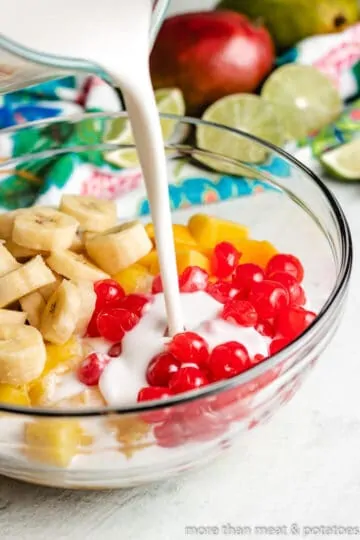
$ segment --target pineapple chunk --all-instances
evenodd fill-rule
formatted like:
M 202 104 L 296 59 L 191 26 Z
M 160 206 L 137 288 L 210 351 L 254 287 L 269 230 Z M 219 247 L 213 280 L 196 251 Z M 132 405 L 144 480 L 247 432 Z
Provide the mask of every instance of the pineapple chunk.
M 61 400 L 54 403 L 54 407 L 63 409 L 68 408 L 74 409 L 77 408 L 87 408 L 106 407 L 106 403 L 102 395 L 97 387 L 91 387 L 78 394 Z
M 56 384 L 56 377 L 55 373 L 50 373 L 46 375 L 39 378 L 32 382 L 28 386 L 28 393 L 32 406 L 50 406 L 53 402 L 53 397 L 55 392 Z
M 173 224 L 172 228 L 173 230 L 174 242 L 183 244 L 191 246 L 196 246 L 197 242 L 190 232 L 188 227 L 185 225 L 177 224 Z M 147 233 L 150 239 L 155 243 L 155 234 L 153 224 L 149 222 L 145 227 Z
M 118 417 L 109 419 L 107 423 L 110 430 L 115 436 L 119 444 L 119 451 L 129 459 L 138 451 L 149 446 L 152 444 L 146 440 L 150 429 L 148 424 L 140 418 L 132 416 L 121 418 Z
M 267 241 L 249 240 L 243 240 L 234 244 L 241 254 L 240 264 L 253 263 L 258 265 L 263 268 L 265 268 L 270 259 L 277 253 L 276 249 L 271 243 Z
M 148 234 L 149 239 L 153 241 L 155 236 L 154 227 L 152 223 L 149 223 L 144 226 L 147 234 Z
M 184 250 L 179 250 L 176 254 L 177 267 L 179 275 L 189 266 L 197 266 L 201 268 L 210 273 L 210 262 L 208 258 L 200 252 L 192 249 L 186 249 L 188 250 L 182 249 Z
M 72 459 L 76 454 L 82 443 L 84 435 L 79 422 L 72 420 L 38 420 L 33 423 L 27 424 L 25 428 L 25 440 L 26 452 L 29 458 L 39 462 L 60 467 L 66 467 L 70 464 Z
M 149 270 L 154 263 L 154 262 L 158 260 L 157 250 L 152 250 L 151 252 L 138 261 L 137 265 L 138 264 L 143 266 Z
M 248 229 L 244 226 L 237 223 L 212 216 L 204 214 L 196 214 L 190 218 L 188 225 L 189 230 L 193 237 L 200 246 L 204 248 L 212 248 L 220 242 L 225 241 L 235 243 L 240 240 L 248 237 Z
M 208 258 L 203 254 L 201 252 L 186 246 L 181 246 L 176 248 L 176 257 L 177 269 L 179 276 L 188 266 L 197 266 L 205 270 L 209 273 L 210 271 L 210 262 Z M 155 260 L 151 266 L 150 269 L 151 274 L 156 275 L 160 273 L 160 268 L 158 260 Z
M 56 384 L 56 373 L 64 373 L 73 367 L 83 355 L 81 343 L 76 337 L 71 337 L 64 345 L 46 344 L 47 359 L 44 369 L 40 377 L 28 384 L 28 392 L 32 406 L 43 406 L 51 404 Z
M 17 387 L 12 386 L 7 384 L 0 384 L 0 403 L 15 405 L 22 406 L 30 406 L 30 400 L 25 386 Z
M 136 263 L 125 269 L 119 272 L 115 275 L 113 277 L 123 288 L 126 294 L 137 293 L 146 293 L 150 291 L 153 277 L 145 266 Z
M 44 370 L 41 377 L 60 367 L 68 362 L 72 359 L 77 358 L 82 356 L 82 349 L 80 340 L 72 336 L 66 343 L 61 345 L 49 344 L 46 345 L 47 358 Z

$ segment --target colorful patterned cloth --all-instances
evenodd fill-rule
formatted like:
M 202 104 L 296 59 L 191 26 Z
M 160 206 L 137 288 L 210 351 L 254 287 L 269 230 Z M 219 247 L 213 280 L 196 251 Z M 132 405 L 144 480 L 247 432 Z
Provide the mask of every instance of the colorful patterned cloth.
M 111 86 L 97 77 L 69 77 L 5 95 L 0 97 L 0 137 L 0 160 L 4 163 L 0 169 L 0 212 L 39 203 L 56 205 L 64 192 L 92 195 L 117 201 L 120 215 L 125 218 L 150 213 L 140 169 L 121 169 L 106 160 L 106 153 L 97 151 L 72 153 L 70 148 L 75 145 L 96 144 L 104 141 L 104 122 L 96 119 L 73 123 L 66 121 L 65 116 L 80 115 L 84 112 L 116 112 L 122 109 L 121 98 Z M 280 64 L 291 61 L 315 65 L 335 80 L 344 98 L 348 98 L 359 90 L 357 74 L 360 70 L 360 23 L 340 35 L 309 38 L 278 60 Z M 169 188 L 171 207 L 175 209 L 255 194 L 270 189 L 269 185 L 258 180 L 211 173 L 180 162 L 169 170 L 170 183 Z M 335 123 L 289 148 L 292 153 L 311 167 L 318 168 L 318 157 L 326 150 L 360 136 L 360 98 L 344 109 L 343 113 Z M 274 157 L 259 169 L 285 178 L 289 173 L 289 168 L 284 160 Z M 59 121 L 43 128 L 34 125 L 10 134 L 6 128 L 39 120 L 64 117 L 64 121 Z M 58 147 L 69 148 L 68 152 L 56 157 L 48 156 L 41 160 L 34 160 L 35 153 L 48 151 Z M 29 156 L 20 165 L 15 161 L 20 157 Z
M 38 203 L 52 205 L 57 204 L 63 193 L 75 193 L 117 200 L 119 213 L 123 218 L 149 214 L 149 206 L 140 169 L 136 168 L 122 170 L 106 160 L 106 152 L 92 151 L 76 153 L 70 151 L 60 156 L 34 160 L 33 154 L 61 147 L 65 149 L 76 145 L 95 144 L 104 141 L 105 120 L 91 119 L 77 123 L 66 122 L 65 116 L 85 112 L 114 112 L 121 110 L 121 100 L 116 92 L 106 83 L 95 77 L 89 77 L 81 79 L 70 78 L 55 81 L 23 91 L 3 96 L 0 110 L 0 128 L 6 128 L 15 124 L 21 125 L 32 121 L 64 116 L 64 120 L 42 128 L 36 125 L 9 134 L 5 129 L 0 135 L 0 158 L 4 161 L 29 155 L 29 160 L 13 167 L 5 163 L 0 171 L 0 209 L 9 210 Z M 266 183 L 252 179 L 227 176 L 210 172 L 205 174 L 203 169 L 191 166 L 180 161 L 173 165 L 169 171 L 170 184 L 169 189 L 171 207 L 175 209 L 239 197 L 271 189 Z M 282 160 L 275 158 L 261 167 L 265 171 L 270 170 L 280 176 L 288 173 Z

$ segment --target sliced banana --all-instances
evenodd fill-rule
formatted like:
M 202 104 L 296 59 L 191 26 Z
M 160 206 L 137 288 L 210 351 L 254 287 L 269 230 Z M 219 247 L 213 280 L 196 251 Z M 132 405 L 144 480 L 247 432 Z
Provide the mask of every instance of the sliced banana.
M 0 277 L 0 308 L 8 305 L 23 297 L 41 287 L 55 281 L 55 277 L 51 271 L 46 265 L 41 256 L 36 256 L 35 258 L 9 273 L 4 276 Z
M 44 299 L 46 303 L 47 302 L 51 295 L 55 292 L 62 282 L 64 278 L 55 272 L 53 272 L 53 273 L 55 280 L 54 282 L 44 286 L 38 289 L 38 291 Z
M 5 212 L 0 214 L 0 239 L 7 240 L 11 238 L 12 234 L 14 221 L 17 216 L 22 212 L 28 211 L 25 209 L 13 210 L 15 211 Z
M 90 262 L 84 255 L 75 253 L 68 250 L 56 250 L 51 253 L 47 260 L 47 263 L 52 270 L 65 277 L 72 280 L 77 281 L 85 280 L 95 282 L 109 277 L 109 275 L 104 272 Z
M 40 376 L 44 368 L 46 359 L 46 349 L 40 332 L 36 329 L 30 326 L 15 324 L 5 324 L 0 326 L 0 383 L 14 385 L 14 386 L 26 384 Z
M 0 276 L 6 275 L 7 274 L 20 267 L 21 265 L 16 260 L 13 256 L 4 245 L 0 243 Z
M 148 236 L 144 227 L 140 222 L 135 221 L 119 226 L 102 233 L 101 233 L 86 241 L 86 250 L 91 259 L 102 269 L 112 275 L 128 267 L 149 253 L 152 249 L 152 243 Z
M 41 316 L 45 308 L 46 303 L 43 297 L 39 291 L 35 291 L 20 299 L 20 305 L 24 312 L 26 312 L 28 321 L 34 328 L 39 328 L 40 324 Z
M 43 312 L 41 318 L 40 327 L 40 331 L 44 339 L 52 343 L 58 344 L 62 344 L 69 340 L 76 328 L 80 317 L 81 299 L 79 290 L 74 283 L 64 280 L 58 288 L 49 299 Z
M 82 235 L 83 234 L 79 231 L 78 230 L 71 245 L 68 249 L 76 253 L 80 253 L 84 251 L 85 247 Z
M 96 301 L 97 297 L 95 292 L 93 282 L 89 281 L 80 281 L 76 283 L 80 294 L 80 316 L 78 322 L 76 326 L 75 332 L 81 336 L 83 336 L 85 333 L 89 323 L 95 309 Z
M 98 234 L 95 232 L 88 231 L 84 231 L 82 234 L 83 242 L 85 246 L 86 242 Z
M 76 218 L 83 230 L 88 231 L 100 232 L 110 228 L 116 225 L 117 219 L 116 206 L 114 201 L 100 200 L 94 197 L 77 195 L 64 195 L 61 201 L 59 210 Z
M 79 225 L 76 219 L 56 210 L 48 208 L 36 207 L 29 211 L 22 213 L 15 217 L 12 234 L 12 240 L 17 244 L 32 249 L 46 251 L 50 251 L 54 249 L 66 249 L 70 247 L 74 240 Z
M 27 313 L 25 312 L 17 311 L 6 309 L 0 309 L 0 325 L 13 324 L 17 324 L 21 325 L 25 324 L 27 317 Z
M 48 255 L 48 252 L 39 250 L 31 249 L 17 244 L 12 240 L 10 239 L 6 241 L 5 246 L 15 259 L 22 261 L 33 257 L 40 254 L 44 256 Z

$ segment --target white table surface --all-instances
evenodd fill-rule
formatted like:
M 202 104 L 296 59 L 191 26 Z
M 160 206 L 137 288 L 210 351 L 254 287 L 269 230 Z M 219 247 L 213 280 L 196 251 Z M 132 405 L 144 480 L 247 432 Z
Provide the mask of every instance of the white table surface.
M 178 540 L 189 537 L 184 533 L 187 526 L 219 526 L 218 538 L 245 537 L 239 534 L 222 534 L 221 527 L 229 523 L 234 527 L 279 526 L 290 526 L 295 522 L 299 527 L 320 526 L 360 526 L 360 358 L 358 353 L 360 298 L 360 271 L 356 259 L 351 294 L 344 320 L 335 338 L 301 390 L 269 423 L 248 433 L 240 443 L 208 468 L 158 485 L 114 492 L 73 492 L 30 486 L 4 478 L 0 478 L 0 536 L 2 540 L 58 539 L 67 538 L 116 540 Z M 343 206 L 352 229 L 355 251 L 360 240 L 360 186 L 329 183 Z M 212 0 L 179 0 L 171 7 L 174 12 L 184 8 L 208 7 Z M 252 534 L 253 538 L 265 538 L 265 534 L 259 535 Z M 324 532 L 322 536 L 340 538 Z M 308 538 L 320 537 L 308 534 Z

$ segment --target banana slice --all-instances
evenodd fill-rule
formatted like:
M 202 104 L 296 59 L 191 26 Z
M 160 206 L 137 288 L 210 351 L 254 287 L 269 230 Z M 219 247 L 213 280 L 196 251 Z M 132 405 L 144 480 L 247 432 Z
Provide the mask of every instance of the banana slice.
M 48 301 L 41 317 L 40 327 L 40 331 L 44 339 L 52 343 L 58 344 L 62 344 L 69 340 L 76 328 L 80 317 L 81 301 L 80 293 L 76 285 L 68 281 L 64 280 L 57 290 L 53 294 Z
M 86 250 L 91 259 L 102 269 L 112 275 L 128 267 L 149 253 L 152 249 L 152 243 L 148 236 L 144 227 L 140 222 L 133 221 L 101 233 L 86 241 Z
M 42 313 L 45 309 L 46 303 L 43 297 L 39 291 L 35 291 L 20 299 L 20 305 L 24 312 L 26 312 L 28 321 L 34 328 L 39 328 Z
M 0 309 L 0 325 L 14 324 L 23 325 L 25 324 L 27 317 L 27 313 L 19 311 L 15 311 L 6 309 Z
M 78 322 L 76 326 L 75 332 L 81 336 L 83 336 L 85 333 L 89 323 L 95 309 L 96 301 L 97 298 L 94 289 L 93 283 L 89 281 L 80 281 L 76 283 L 80 294 L 80 316 Z
M 12 271 L 15 270 L 21 266 L 3 244 L 0 243 L 0 277 L 7 274 Z
M 53 273 L 55 280 L 54 282 L 44 286 L 38 289 L 38 293 L 39 292 L 45 300 L 46 304 L 52 294 L 56 291 L 62 282 L 64 278 L 55 272 L 53 272 Z
M 79 223 L 72 217 L 50 208 L 36 207 L 15 217 L 12 234 L 12 239 L 15 243 L 28 248 L 37 250 L 48 251 L 55 249 L 66 249 L 72 245 Z
M 14 386 L 26 384 L 40 376 L 44 368 L 46 359 L 46 349 L 40 332 L 36 329 L 30 326 L 15 324 L 5 324 L 0 326 L 0 383 L 14 385 Z
M 95 232 L 88 231 L 84 231 L 82 234 L 82 236 L 84 244 L 86 244 L 86 242 L 97 235 L 97 233 Z
M 86 280 L 87 281 L 95 282 L 109 277 L 109 275 L 104 272 L 90 262 L 84 255 L 75 253 L 68 250 L 56 250 L 51 253 L 47 260 L 47 263 L 52 270 L 69 279 L 76 281 Z
M 55 281 L 55 278 L 51 271 L 46 265 L 41 256 L 36 256 L 35 258 L 9 273 L 4 276 L 0 277 L 0 308 L 8 305 L 23 297 L 41 287 Z
M 0 239 L 7 240 L 11 238 L 12 234 L 14 221 L 17 216 L 22 212 L 27 212 L 26 208 L 3 213 L 0 214 Z
M 15 259 L 22 261 L 33 257 L 37 255 L 47 256 L 49 252 L 38 250 L 28 248 L 15 243 L 10 239 L 6 241 L 5 246 Z
M 68 249 L 76 253 L 80 253 L 84 251 L 85 247 L 82 235 L 80 231 L 77 231 L 77 232 L 71 245 Z
M 110 228 L 116 225 L 117 219 L 116 206 L 114 201 L 100 200 L 94 197 L 75 195 L 64 195 L 62 198 L 59 209 L 60 211 L 76 218 L 83 230 L 88 231 L 100 232 Z

